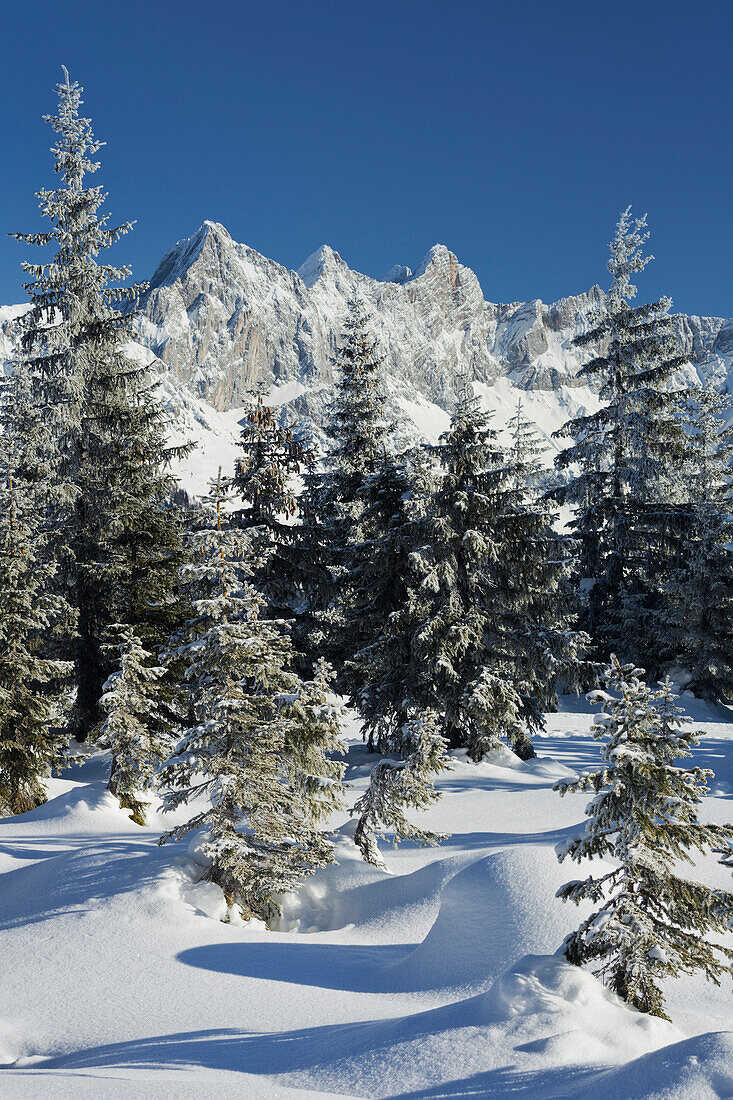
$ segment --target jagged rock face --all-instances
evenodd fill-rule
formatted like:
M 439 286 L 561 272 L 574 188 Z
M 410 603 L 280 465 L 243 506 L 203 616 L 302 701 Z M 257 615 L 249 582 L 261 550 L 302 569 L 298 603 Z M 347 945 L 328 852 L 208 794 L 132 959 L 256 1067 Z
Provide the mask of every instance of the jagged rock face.
M 371 309 L 377 334 L 396 390 L 450 409 L 460 373 L 489 386 L 504 375 L 520 388 L 546 390 L 572 385 L 582 359 L 571 340 L 604 301 L 600 287 L 547 306 L 537 299 L 528 303 L 496 304 L 485 302 L 478 278 L 441 244 L 433 247 L 415 271 L 397 264 L 382 281 L 353 272 L 338 254 L 326 245 L 309 257 L 296 274 L 232 239 L 222 226 L 207 221 L 193 238 L 177 243 L 162 260 L 141 306 L 139 338 L 192 393 L 221 410 L 242 405 L 256 382 L 274 385 L 284 393 L 298 385 L 300 404 L 307 403 L 317 419 L 322 402 L 316 395 L 332 379 L 332 364 L 349 298 L 358 293 Z M 733 320 L 677 316 L 681 344 L 700 374 L 723 382 L 733 360 Z
M 304 282 L 295 274 L 245 246 L 236 244 L 221 226 L 206 222 L 196 236 L 175 246 L 162 261 L 140 306 L 139 339 L 189 388 L 220 410 L 243 404 L 254 383 L 265 378 L 279 382 L 315 377 L 324 358 L 323 349 L 313 342 L 322 334 Z
M 526 414 L 535 420 L 550 449 L 559 445 L 551 435 L 567 418 L 597 406 L 597 395 L 576 375 L 583 360 L 572 340 L 605 301 L 600 287 L 546 306 L 540 301 L 496 305 L 485 301 L 477 276 L 441 244 L 432 248 L 415 271 L 398 264 L 380 281 L 351 270 L 335 250 L 323 245 L 295 273 L 234 241 L 222 226 L 207 221 L 192 238 L 178 242 L 163 258 L 140 305 L 131 353 L 165 372 L 163 392 L 183 437 L 200 439 L 200 454 L 225 442 L 227 463 L 237 435 L 237 414 L 255 384 L 264 382 L 272 400 L 306 416 L 317 430 L 323 425 L 335 356 L 349 299 L 357 293 L 366 303 L 387 368 L 396 411 L 403 414 L 405 437 L 435 436 L 446 427 L 461 374 L 469 376 L 487 407 L 496 411 L 499 427 L 514 411 L 521 393 Z M 686 372 L 733 391 L 733 320 L 677 315 L 679 341 L 691 364 Z M 18 340 L 22 307 L 1 307 L 0 312 L 0 359 L 9 359 Z
M 358 293 L 370 307 L 390 375 L 400 385 L 448 408 L 461 372 L 478 381 L 492 384 L 499 375 L 515 371 L 523 384 L 553 386 L 561 362 L 567 361 L 566 377 L 573 374 L 579 361 L 567 344 L 562 322 L 567 329 L 595 303 L 593 294 L 567 300 L 549 309 L 540 302 L 498 306 L 485 302 L 477 277 L 443 246 L 433 247 L 413 275 L 408 268 L 395 267 L 386 281 L 375 280 L 350 270 L 340 256 L 326 245 L 312 255 L 296 273 L 233 241 L 223 227 L 207 222 L 193 238 L 179 243 L 164 257 L 141 304 L 139 339 L 188 387 L 221 410 L 242 404 L 256 381 L 281 386 L 298 382 L 310 389 L 331 382 L 332 364 L 349 298 Z M 543 363 L 543 356 L 552 349 L 552 363 Z
M 351 271 L 338 254 L 326 246 L 309 258 L 296 274 L 233 241 L 221 226 L 207 222 L 189 241 L 180 242 L 164 257 L 141 304 L 139 338 L 182 382 L 220 409 L 242 404 L 253 385 L 261 380 L 278 385 L 297 382 L 310 386 L 331 382 L 333 360 L 349 298 L 358 293 L 371 306 L 390 373 L 433 400 L 450 401 L 459 371 L 467 371 L 480 381 L 493 382 L 502 369 L 492 350 L 497 310 L 485 302 L 476 276 L 442 246 L 433 248 L 414 275 L 400 268 L 398 281 L 378 281 Z

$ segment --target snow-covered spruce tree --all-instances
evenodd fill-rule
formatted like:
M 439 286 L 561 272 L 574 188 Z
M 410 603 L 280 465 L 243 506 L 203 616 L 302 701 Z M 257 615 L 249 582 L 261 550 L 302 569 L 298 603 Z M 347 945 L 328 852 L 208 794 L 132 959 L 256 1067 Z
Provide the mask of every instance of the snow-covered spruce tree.
M 292 617 L 294 607 L 299 602 L 302 586 L 299 570 L 300 557 L 294 547 L 297 537 L 293 525 L 299 517 L 301 509 L 298 495 L 295 490 L 295 479 L 314 464 L 314 449 L 303 426 L 289 424 L 271 407 L 266 404 L 262 392 L 257 391 L 245 411 L 239 445 L 243 455 L 236 462 L 232 483 L 235 493 L 243 500 L 243 506 L 234 512 L 232 519 L 234 524 L 246 530 L 257 530 L 267 552 L 262 575 L 254 578 L 256 586 L 265 596 L 274 612 Z
M 44 657 L 44 645 L 68 610 L 61 598 L 48 593 L 55 568 L 48 556 L 44 540 L 36 526 L 35 482 L 26 479 L 35 462 L 31 451 L 37 440 L 35 421 L 27 401 L 23 376 L 17 370 L 2 385 L 3 468 L 0 486 L 0 815 L 24 813 L 47 800 L 42 781 L 59 761 L 68 739 L 63 735 L 66 690 L 71 670 L 69 663 Z
M 105 682 L 101 703 L 106 714 L 98 743 L 101 747 L 110 749 L 112 754 L 111 771 L 108 788 L 118 799 L 122 808 L 130 810 L 131 820 L 144 826 L 146 805 L 139 797 L 140 793 L 153 789 L 158 769 L 172 749 L 172 737 L 165 735 L 168 720 L 160 708 L 160 682 L 166 673 L 165 667 L 151 665 L 151 656 L 130 626 L 121 626 L 118 632 L 121 640 L 117 646 L 119 667 Z
M 379 851 L 378 840 L 388 830 L 392 830 L 395 845 L 400 840 L 412 840 L 422 845 L 437 845 L 446 835 L 421 829 L 410 822 L 405 813 L 410 809 L 423 810 L 438 801 L 439 795 L 434 786 L 435 778 L 450 766 L 446 741 L 441 735 L 439 717 L 433 712 L 427 711 L 405 722 L 401 732 L 403 740 L 402 752 L 406 759 L 400 761 L 384 760 L 377 764 L 372 771 L 368 788 L 354 807 L 354 813 L 359 815 L 354 835 L 355 843 L 360 850 L 365 861 L 384 870 L 388 869 Z
M 718 957 L 733 958 L 733 952 L 708 942 L 707 935 L 726 930 L 721 893 L 675 875 L 676 860 L 690 860 L 690 852 L 718 847 L 733 836 L 733 826 L 703 825 L 697 819 L 697 807 L 706 791 L 705 780 L 713 773 L 699 768 L 682 769 L 674 761 L 689 756 L 698 739 L 677 706 L 669 679 L 655 691 L 641 681 L 642 670 L 630 665 L 622 666 L 614 654 L 604 676 L 613 695 L 600 691 L 591 692 L 588 700 L 603 703 L 603 712 L 592 727 L 595 739 L 604 739 L 602 769 L 556 785 L 558 792 L 591 791 L 595 795 L 586 810 L 589 819 L 583 833 L 558 846 L 559 859 L 610 858 L 619 865 L 611 871 L 565 884 L 557 893 L 563 900 L 601 902 L 600 908 L 566 939 L 563 952 L 572 964 L 595 963 L 595 971 L 615 993 L 639 1010 L 666 1018 L 663 993 L 658 984 L 664 977 L 701 970 L 715 983 L 730 967 Z
M 387 398 L 384 375 L 384 363 L 369 328 L 369 319 L 361 302 L 356 297 L 350 301 L 342 341 L 336 361 L 336 391 L 328 423 L 329 435 L 333 442 L 328 455 L 326 491 L 338 509 L 338 519 L 345 528 L 341 541 L 346 544 L 353 536 L 352 529 L 358 522 L 363 507 L 359 495 L 366 478 L 376 472 L 389 445 L 392 427 L 385 413 Z
M 525 758 L 532 756 L 530 729 L 541 723 L 540 704 L 552 696 L 561 668 L 573 662 L 576 637 L 564 620 L 562 584 L 567 568 L 567 551 L 552 531 L 548 512 L 534 507 L 533 491 L 526 486 L 524 469 L 516 471 L 468 386 L 460 397 L 450 428 L 434 451 L 439 467 L 436 490 L 429 496 L 421 522 L 421 541 L 411 553 L 408 607 L 395 625 L 409 634 L 409 666 L 405 669 L 403 695 L 417 712 L 429 708 L 441 715 L 450 746 L 465 746 L 476 760 L 504 735 L 517 753 Z M 550 614 L 542 585 L 558 598 Z
M 364 736 L 370 747 L 384 753 L 400 751 L 403 727 L 410 717 L 411 707 L 406 683 L 411 657 L 411 633 L 404 625 L 409 621 L 410 585 L 412 576 L 411 553 L 421 545 L 420 513 L 428 471 L 418 451 L 396 458 L 385 457 L 377 471 L 365 480 L 360 496 L 363 507 L 361 523 L 366 536 L 349 547 L 350 568 L 347 583 L 351 598 L 343 613 L 352 643 L 352 652 L 344 661 L 341 683 L 362 720 Z
M 498 582 L 506 549 L 504 519 L 509 471 L 487 413 L 482 412 L 468 384 L 461 393 L 449 430 L 432 450 L 439 467 L 437 485 L 425 509 L 422 545 L 411 554 L 410 604 L 403 624 L 410 633 L 410 657 L 405 694 L 417 711 L 436 710 L 443 722 L 443 730 L 451 747 L 466 746 L 476 760 L 496 741 L 500 729 L 512 729 L 512 747 L 527 756 L 532 755 L 531 743 L 523 725 L 507 724 L 508 713 L 522 711 L 522 702 L 510 667 L 497 665 L 496 643 L 509 591 Z
M 573 525 L 579 545 L 579 574 L 586 601 L 581 623 L 593 641 L 592 658 L 606 662 L 612 650 L 641 664 L 655 674 L 664 639 L 659 637 L 658 618 L 665 605 L 664 586 L 674 485 L 684 451 L 684 436 L 676 415 L 677 396 L 670 387 L 671 378 L 685 360 L 676 346 L 669 299 L 634 307 L 630 305 L 637 292 L 631 278 L 643 270 L 652 257 L 642 255 L 648 236 L 645 218 L 632 220 L 629 208 L 622 213 L 610 249 L 608 267 L 613 280 L 603 308 L 591 319 L 590 329 L 575 339 L 578 346 L 594 348 L 593 358 L 579 371 L 579 377 L 597 381 L 604 405 L 598 412 L 571 419 L 555 435 L 572 438 L 573 443 L 556 457 L 557 466 L 570 476 L 555 492 L 556 498 L 575 507 Z
M 173 484 L 164 469 L 171 454 L 165 449 L 163 416 L 149 385 L 147 367 L 126 358 L 122 348 L 131 335 L 131 315 L 125 306 L 141 289 L 110 285 L 129 277 L 129 269 L 99 263 L 97 256 L 131 229 L 131 223 L 108 229 L 108 216 L 98 213 L 106 197 L 100 187 L 84 187 L 84 177 L 99 167 L 93 159 L 102 144 L 94 138 L 89 120 L 79 116 L 82 89 L 66 77 L 58 87 L 59 113 L 46 117 L 57 136 L 53 151 L 62 187 L 39 192 L 40 210 L 53 226 L 48 232 L 13 235 L 22 242 L 56 249 L 50 262 L 24 265 L 32 308 L 24 318 L 23 353 L 33 388 L 33 400 L 46 428 L 39 464 L 44 471 L 41 515 L 52 553 L 59 566 L 57 577 L 60 592 L 69 593 L 76 613 L 76 630 L 71 651 L 75 662 L 77 738 L 84 739 L 100 718 L 99 699 L 108 670 L 102 649 L 104 633 L 110 623 L 122 620 L 137 626 L 166 601 L 175 572 L 176 538 L 174 514 L 162 505 Z
M 352 548 L 369 536 L 362 520 L 365 504 L 362 494 L 365 482 L 380 469 L 390 444 L 391 425 L 385 413 L 386 395 L 383 360 L 369 331 L 369 320 L 360 299 L 350 301 L 342 340 L 335 363 L 336 386 L 327 427 L 331 445 L 322 470 L 311 470 L 305 477 L 302 518 L 298 533 L 302 577 L 311 577 L 296 632 L 300 649 L 309 649 L 331 660 L 340 671 L 345 658 L 353 652 L 355 639 L 351 635 L 355 620 L 347 618 L 352 596 L 349 579 L 352 564 Z M 339 670 L 339 687 L 344 688 Z
M 238 904 L 244 916 L 271 920 L 279 911 L 278 896 L 295 890 L 306 876 L 333 859 L 333 846 L 321 826 L 332 809 L 341 804 L 343 766 L 329 757 L 340 748 L 338 712 L 327 699 L 328 671 L 320 665 L 312 682 L 304 683 L 291 671 L 292 645 L 276 623 L 260 617 L 265 600 L 249 583 L 262 564 L 262 555 L 255 547 L 251 533 L 227 526 L 223 512 L 227 496 L 220 480 L 213 484 L 206 506 L 208 525 L 193 532 L 193 562 L 183 570 L 193 588 L 192 599 L 195 614 L 167 656 L 172 665 L 183 666 L 190 725 L 160 773 L 167 810 L 204 798 L 204 804 L 189 821 L 166 834 L 160 843 L 202 830 L 203 851 L 211 864 L 206 877 L 221 886 L 230 904 Z
M 733 701 L 733 496 L 733 429 L 724 425 L 724 417 L 733 407 L 733 400 L 709 384 L 690 393 L 683 415 L 687 438 L 687 447 L 681 484 L 684 493 L 683 500 L 675 510 L 673 534 L 674 551 L 667 588 L 670 607 L 666 623 L 667 649 L 675 663 L 690 675 L 689 688 L 697 694 L 713 701 Z
M 100 571 L 100 584 L 107 575 L 110 595 L 104 612 L 131 626 L 147 648 L 156 651 L 166 643 L 171 633 L 185 621 L 187 609 L 181 601 L 178 576 L 187 556 L 184 540 L 184 510 L 172 500 L 178 482 L 171 471 L 172 461 L 190 452 L 192 444 L 172 447 L 167 444 L 168 415 L 159 404 L 157 394 L 158 384 L 133 368 L 133 372 L 119 387 L 115 381 L 110 391 L 110 400 L 100 408 L 111 435 L 111 456 L 115 462 L 114 471 L 106 473 L 96 490 L 101 502 L 99 513 L 108 517 L 106 569 Z
M 577 689 L 588 637 L 577 629 L 578 603 L 574 573 L 576 544 L 566 535 L 558 533 L 558 516 L 544 491 L 548 475 L 541 462 L 543 450 L 534 427 L 524 415 L 520 401 L 515 415 L 508 423 L 511 442 L 507 457 L 509 469 L 508 489 L 512 492 L 507 498 L 504 522 L 508 547 L 502 584 L 511 594 L 508 617 L 500 636 L 511 643 L 504 657 L 510 662 L 532 726 L 542 725 L 542 711 L 555 710 L 557 703 L 556 690 L 559 683 L 567 690 Z

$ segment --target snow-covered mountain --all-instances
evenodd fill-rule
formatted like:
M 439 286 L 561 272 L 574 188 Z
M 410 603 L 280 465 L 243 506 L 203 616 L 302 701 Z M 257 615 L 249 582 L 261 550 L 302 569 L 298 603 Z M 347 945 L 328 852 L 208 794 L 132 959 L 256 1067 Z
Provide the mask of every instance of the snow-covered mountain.
M 390 387 L 405 436 L 435 437 L 446 426 L 460 373 L 469 374 L 486 405 L 496 411 L 499 424 L 514 412 L 518 398 L 546 438 L 572 414 L 598 406 L 594 392 L 575 378 L 582 359 L 571 340 L 604 297 L 599 287 L 548 305 L 537 299 L 526 303 L 496 304 L 485 301 L 477 276 L 443 245 L 433 246 L 415 270 L 396 264 L 381 281 L 352 271 L 335 250 L 323 245 L 295 272 L 234 241 L 222 225 L 206 221 L 193 237 L 180 241 L 163 256 L 141 304 L 134 355 L 157 364 L 181 435 L 202 440 L 196 456 L 188 461 L 187 477 L 198 483 L 218 458 L 226 467 L 233 453 L 239 412 L 255 382 L 266 381 L 272 401 L 290 406 L 320 427 L 332 381 L 332 363 L 348 301 L 355 293 L 362 297 L 373 315 L 375 331 L 388 365 Z M 694 373 L 733 391 L 733 320 L 677 315 L 679 337 Z M 16 339 L 18 307 L 6 307 L 0 311 L 0 355 L 9 356 Z

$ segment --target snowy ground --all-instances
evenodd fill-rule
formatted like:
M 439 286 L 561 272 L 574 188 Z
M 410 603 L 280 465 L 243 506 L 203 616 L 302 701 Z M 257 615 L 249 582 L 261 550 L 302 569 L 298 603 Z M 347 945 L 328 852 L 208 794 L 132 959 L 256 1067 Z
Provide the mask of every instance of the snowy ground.
M 556 778 L 595 763 L 599 749 L 590 737 L 588 704 L 571 700 L 564 712 L 551 716 L 539 759 L 524 766 L 509 754 L 475 766 L 460 757 L 442 781 L 443 799 L 424 822 L 453 836 L 439 848 L 387 850 L 390 875 L 358 862 L 347 824 L 338 832 L 339 863 L 313 879 L 287 911 L 282 933 L 222 923 L 223 901 L 216 887 L 191 884 L 194 866 L 182 845 L 156 846 L 167 818 L 144 830 L 131 823 L 105 790 L 104 757 L 50 782 L 50 802 L 31 814 L 0 821 L 0 1097 L 17 1097 L 388 1097 L 415 1098 L 481 1097 L 708 1098 L 733 1096 L 733 1017 L 730 981 L 720 989 L 694 978 L 670 983 L 667 1002 L 675 1025 L 636 1014 L 607 993 L 592 975 L 566 964 L 553 953 L 582 914 L 553 898 L 558 885 L 577 874 L 575 865 L 558 866 L 553 846 L 582 820 L 587 795 L 559 798 L 551 789 Z M 733 817 L 733 723 L 691 701 L 709 733 L 696 757 L 717 774 L 701 816 L 721 823 Z M 372 763 L 355 737 L 351 740 L 349 778 L 355 800 Z M 730 873 L 710 858 L 699 864 L 695 876 L 730 889 Z

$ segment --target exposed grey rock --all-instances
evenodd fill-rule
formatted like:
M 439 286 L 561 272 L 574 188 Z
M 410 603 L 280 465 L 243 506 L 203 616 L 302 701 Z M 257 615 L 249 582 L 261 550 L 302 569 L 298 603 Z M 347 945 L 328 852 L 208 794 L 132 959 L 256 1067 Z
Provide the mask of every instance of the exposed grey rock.
M 295 272 L 234 241 L 222 225 L 206 221 L 192 238 L 180 241 L 166 253 L 152 278 L 135 322 L 140 355 L 155 359 L 168 376 L 165 392 L 172 408 L 180 408 L 187 424 L 214 423 L 219 414 L 242 406 L 254 384 L 265 382 L 274 400 L 307 415 L 317 428 L 323 423 L 332 378 L 333 362 L 348 301 L 354 294 L 362 297 L 373 317 L 375 332 L 388 366 L 391 393 L 399 406 L 421 425 L 426 409 L 436 431 L 453 402 L 459 377 L 463 373 L 480 385 L 482 394 L 503 416 L 519 389 L 534 395 L 534 412 L 547 438 L 560 422 L 594 400 L 592 392 L 576 376 L 583 359 L 571 341 L 605 300 L 599 286 L 548 305 L 537 299 L 526 303 L 494 304 L 485 301 L 477 276 L 443 245 L 434 245 L 414 271 L 398 264 L 381 281 L 353 271 L 333 248 L 323 245 Z M 687 374 L 713 378 L 718 385 L 733 390 L 733 320 L 677 315 L 680 343 L 691 364 Z M 8 359 L 18 338 L 18 306 L 0 309 L 0 356 Z
M 540 300 L 509 304 L 486 303 L 477 276 L 442 245 L 433 246 L 413 273 L 405 266 L 394 267 L 382 281 L 352 271 L 338 253 L 324 244 L 295 273 L 232 240 L 223 226 L 207 221 L 193 238 L 179 242 L 164 257 L 141 304 L 139 339 L 194 393 L 221 410 L 242 404 L 255 382 L 266 381 L 282 388 L 297 381 L 311 388 L 330 384 L 333 359 L 349 297 L 360 295 L 374 315 L 377 334 L 397 389 L 418 394 L 444 408 L 451 406 L 459 373 L 490 385 L 503 374 L 521 388 L 554 390 L 561 385 L 572 385 L 582 359 L 571 338 L 587 324 L 590 313 L 603 306 L 604 294 L 599 287 L 545 306 Z M 733 320 L 678 316 L 681 344 L 700 374 L 721 380 L 733 361 Z

